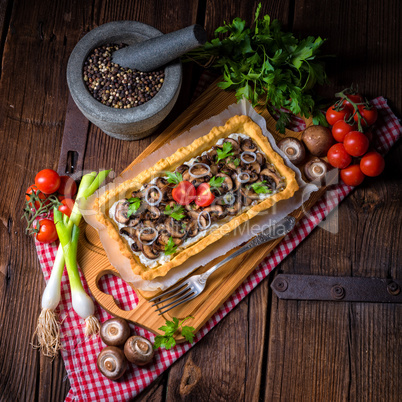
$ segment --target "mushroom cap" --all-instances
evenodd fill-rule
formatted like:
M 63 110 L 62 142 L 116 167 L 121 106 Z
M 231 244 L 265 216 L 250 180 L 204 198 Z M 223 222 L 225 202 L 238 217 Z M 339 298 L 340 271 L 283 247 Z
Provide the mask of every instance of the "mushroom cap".
M 190 167 L 189 172 L 190 176 L 193 178 L 200 178 L 205 176 L 210 175 L 210 170 L 207 164 L 200 162 L 196 162 Z
M 111 346 L 122 346 L 130 336 L 130 329 L 128 323 L 123 319 L 117 317 L 108 320 L 103 323 L 100 328 L 100 336 L 102 340 L 106 345 Z
M 242 151 L 251 152 L 255 152 L 257 151 L 257 147 L 255 143 L 249 138 L 245 138 L 247 139 L 241 139 L 240 145 Z
M 138 234 L 137 229 L 137 228 L 130 226 L 124 226 L 126 227 L 122 227 L 119 231 L 120 234 L 126 235 L 128 236 L 134 240 L 136 239 Z
M 144 215 L 145 219 L 152 220 L 158 219 L 161 215 L 161 211 L 155 206 L 148 205 Z
M 273 190 L 276 190 L 281 180 L 281 178 L 273 171 L 268 168 L 266 168 L 262 170 L 260 174 L 260 179 L 261 181 L 266 180 L 269 182 L 274 183 L 275 187 Z
M 297 164 L 301 164 L 304 160 L 306 155 L 305 148 L 302 142 L 295 138 L 288 137 L 281 140 L 277 145 L 282 150 L 292 163 Z
M 145 245 L 144 243 L 142 250 L 142 251 L 146 258 L 151 259 L 156 259 L 159 257 L 160 253 L 158 250 L 150 245 Z
M 168 185 L 169 184 L 167 180 L 168 179 L 166 179 L 162 177 L 158 177 L 155 181 L 155 183 L 154 183 L 157 187 L 161 189 Z
M 187 171 L 188 171 L 189 167 L 187 164 L 183 164 L 181 165 L 176 168 L 176 172 L 180 173 L 181 174 L 182 174 Z
M 229 215 L 236 215 L 239 211 L 241 209 L 242 205 L 240 199 L 233 204 L 232 205 L 227 207 L 226 210 Z
M 124 355 L 126 356 L 127 360 L 139 366 L 143 366 L 151 362 L 153 358 L 154 354 L 153 346 L 151 342 L 147 339 L 141 336 L 135 335 L 127 340 L 124 346 Z
M 221 219 L 225 217 L 225 212 L 222 206 L 218 205 L 212 205 L 204 209 L 204 211 L 209 213 L 212 220 L 217 219 Z
M 158 234 L 157 230 L 152 227 L 144 227 L 139 233 L 139 239 L 143 242 L 147 242 L 155 240 L 155 239 L 158 235 Z
M 166 229 L 170 234 L 173 237 L 181 238 L 185 236 L 186 233 L 182 228 L 181 224 L 174 219 L 172 218 L 170 218 L 166 226 Z
M 198 217 L 197 215 L 197 223 L 198 227 L 202 230 L 204 230 L 209 226 L 210 222 L 206 217 L 205 214 L 200 213 L 202 214 Z
M 261 152 L 256 152 L 256 160 L 262 167 L 266 162 L 266 158 L 264 156 Z
M 304 168 L 304 172 L 309 181 L 314 181 L 315 183 L 319 183 L 322 184 L 325 178 L 326 174 L 328 170 L 328 165 L 324 161 L 319 158 L 314 158 L 307 163 Z
M 233 182 L 230 176 L 224 173 L 220 173 L 216 175 L 216 177 L 220 177 L 224 178 L 224 180 L 222 184 L 222 189 L 225 191 L 231 191 L 233 187 Z
M 231 138 L 227 138 L 225 139 L 224 139 L 223 143 L 227 142 L 231 143 L 232 147 L 232 150 L 235 152 L 239 152 L 240 147 L 239 143 L 235 140 Z
M 198 233 L 198 224 L 197 220 L 194 220 L 192 218 L 187 226 L 186 231 L 187 229 L 187 236 L 190 237 L 195 237 Z
M 115 346 L 108 346 L 102 350 L 98 356 L 97 361 L 97 366 L 99 370 L 104 376 L 113 381 L 118 379 L 123 376 L 127 368 L 128 364 L 127 360 L 122 350 Z
M 334 143 L 334 139 L 329 129 L 325 127 L 318 125 L 312 125 L 305 129 L 302 135 L 302 140 L 311 154 L 315 156 L 325 156 L 330 148 Z
M 117 222 L 124 224 L 128 224 L 129 220 L 128 216 L 127 218 L 129 203 L 126 199 L 124 200 L 119 202 L 116 206 L 115 213 L 115 217 L 114 217 Z

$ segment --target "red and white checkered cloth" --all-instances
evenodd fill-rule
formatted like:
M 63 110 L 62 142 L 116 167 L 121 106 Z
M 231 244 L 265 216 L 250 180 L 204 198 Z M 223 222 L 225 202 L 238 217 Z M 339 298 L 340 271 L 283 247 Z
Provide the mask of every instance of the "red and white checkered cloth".
M 204 336 L 216 325 L 282 261 L 340 202 L 353 188 L 340 184 L 332 187 L 320 201 L 311 210 L 309 216 L 302 219 L 295 228 L 265 259 L 203 327 L 197 334 L 193 344 L 186 343 L 178 345 L 171 350 L 159 349 L 151 366 L 143 368 L 132 365 L 119 382 L 113 382 L 101 375 L 96 366 L 97 356 L 104 346 L 100 338 L 84 339 L 84 323 L 72 309 L 71 297 L 66 270 L 62 279 L 62 300 L 57 311 L 62 322 L 61 331 L 63 349 L 61 353 L 64 360 L 71 386 L 66 401 L 80 400 L 103 401 L 126 401 L 139 393 Z M 373 104 L 378 108 L 379 116 L 374 135 L 377 139 L 375 145 L 381 153 L 385 154 L 402 134 L 402 126 L 382 96 L 373 100 Z M 102 277 L 100 285 L 103 291 L 114 296 L 119 302 L 121 308 L 128 310 L 134 308 L 138 300 L 133 290 L 119 278 L 112 276 Z M 57 249 L 55 244 L 48 245 L 37 242 L 36 247 L 42 270 L 46 281 L 49 277 Z M 132 325 L 134 332 L 153 341 L 155 336 L 146 330 Z M 96 315 L 102 323 L 112 317 L 97 305 Z M 296 119 L 295 123 L 302 129 L 302 123 Z M 86 280 L 81 277 L 87 292 Z

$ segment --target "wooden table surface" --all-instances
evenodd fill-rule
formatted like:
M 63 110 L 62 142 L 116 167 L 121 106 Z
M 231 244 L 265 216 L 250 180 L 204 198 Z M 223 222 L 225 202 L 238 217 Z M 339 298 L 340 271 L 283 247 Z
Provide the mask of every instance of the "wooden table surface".
M 31 348 L 30 343 L 39 313 L 44 282 L 32 239 L 24 235 L 24 222 L 20 220 L 25 189 L 33 183 L 36 172 L 44 168 L 57 168 L 62 138 L 68 95 L 66 68 L 68 57 L 82 35 L 101 24 L 116 20 L 136 20 L 152 25 L 166 33 L 196 23 L 206 26 L 210 39 L 215 28 L 239 15 L 250 23 L 258 1 L 200 0 L 160 1 L 148 0 L 64 0 L 0 0 L 1 109 L 0 276 L 0 401 L 62 401 L 70 388 L 61 357 L 52 362 Z M 213 330 L 142 393 L 135 400 L 235 401 L 239 400 L 400 401 L 402 389 L 402 305 L 393 304 L 280 301 L 270 290 L 271 274 Z M 317 0 L 263 0 L 262 12 L 280 20 L 286 28 L 300 35 L 319 35 L 329 39 L 325 46 L 326 53 L 337 54 L 329 67 L 331 84 L 324 92 L 329 96 L 355 82 L 367 97 L 385 96 L 397 116 L 402 116 L 402 32 L 401 28 L 402 10 L 398 0 L 338 2 Z M 343 201 L 337 213 L 331 215 L 323 226 L 314 230 L 308 237 L 276 270 L 288 273 L 394 278 L 401 278 L 402 145 L 400 141 L 386 158 L 386 169 L 380 177 L 368 180 Z M 123 142 L 109 137 L 91 125 L 87 144 L 84 169 L 113 168 L 117 173 L 130 163 L 159 133 L 137 142 Z M 178 102 L 164 126 L 173 121 L 187 106 L 202 70 L 191 65 L 185 65 L 183 88 Z

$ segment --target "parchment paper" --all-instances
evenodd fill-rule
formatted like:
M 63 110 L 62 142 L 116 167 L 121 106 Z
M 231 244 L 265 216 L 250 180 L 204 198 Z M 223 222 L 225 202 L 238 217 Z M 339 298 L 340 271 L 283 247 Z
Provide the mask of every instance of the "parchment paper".
M 310 197 L 311 193 L 318 190 L 317 186 L 305 183 L 302 179 L 300 172 L 278 148 L 272 135 L 267 131 L 265 119 L 256 112 L 248 101 L 243 100 L 239 103 L 230 105 L 226 110 L 194 127 L 163 146 L 114 180 L 113 182 L 102 188 L 85 202 L 79 204 L 82 213 L 87 223 L 97 229 L 103 246 L 110 262 L 119 272 L 123 280 L 132 283 L 136 288 L 146 291 L 164 290 L 174 284 L 197 268 L 210 262 L 216 258 L 229 252 L 236 247 L 256 236 L 259 232 L 276 223 L 298 208 Z M 146 169 L 152 166 L 161 159 L 170 156 L 179 148 L 188 145 L 196 139 L 208 133 L 213 127 L 224 125 L 228 119 L 236 115 L 247 115 L 261 127 L 263 133 L 269 140 L 273 149 L 281 155 L 287 165 L 295 171 L 299 189 L 291 199 L 280 201 L 263 213 L 259 214 L 201 252 L 187 260 L 184 264 L 171 270 L 165 277 L 157 277 L 151 281 L 143 280 L 139 275 L 134 275 L 130 266 L 129 260 L 120 253 L 118 243 L 109 237 L 105 227 L 96 220 L 92 207 L 93 201 L 107 190 L 116 186 L 122 182 L 133 178 Z

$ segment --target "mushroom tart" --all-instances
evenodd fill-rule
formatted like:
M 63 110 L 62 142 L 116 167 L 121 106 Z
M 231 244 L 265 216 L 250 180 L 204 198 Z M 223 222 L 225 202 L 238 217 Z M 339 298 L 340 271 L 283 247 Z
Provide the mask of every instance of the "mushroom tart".
M 214 128 L 207 134 L 185 147 L 179 149 L 171 156 L 160 161 L 133 179 L 124 182 L 114 189 L 106 192 L 94 202 L 97 213 L 96 218 L 107 227 L 109 236 L 118 241 L 122 254 L 129 259 L 134 273 L 147 280 L 162 276 L 225 235 L 241 224 L 280 201 L 292 197 L 298 187 L 294 172 L 284 164 L 283 159 L 274 151 L 258 125 L 247 116 L 234 116 L 223 126 Z

